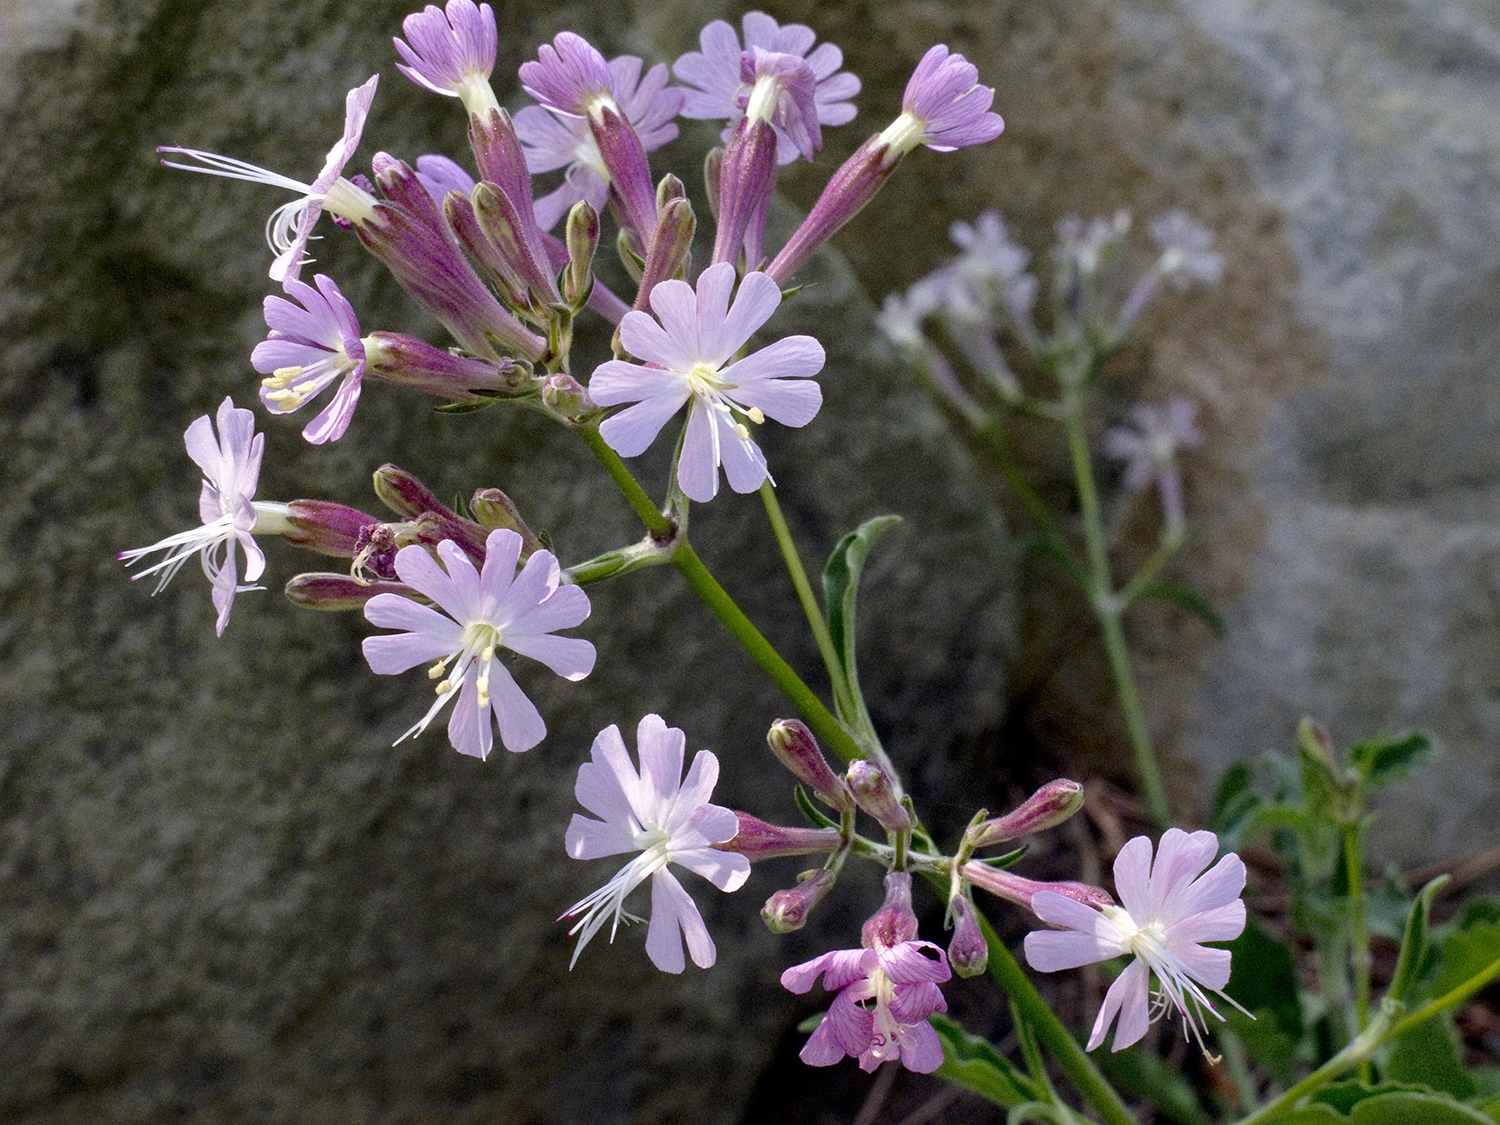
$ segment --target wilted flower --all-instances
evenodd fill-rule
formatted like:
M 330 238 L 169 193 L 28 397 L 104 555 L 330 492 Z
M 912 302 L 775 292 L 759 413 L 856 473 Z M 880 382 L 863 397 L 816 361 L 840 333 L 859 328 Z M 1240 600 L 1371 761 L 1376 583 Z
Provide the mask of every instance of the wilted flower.
M 769 475 L 763 454 L 744 423 L 760 424 L 767 417 L 797 428 L 810 422 L 822 403 L 821 390 L 811 377 L 823 367 L 824 351 L 816 339 L 803 335 L 788 336 L 735 362 L 730 359 L 774 312 L 780 301 L 780 288 L 763 273 L 747 274 L 730 306 L 735 267 L 721 262 L 703 271 L 695 289 L 679 279 L 662 282 L 652 290 L 650 301 L 656 319 L 642 311 L 627 312 L 619 328 L 622 345 L 645 364 L 612 360 L 595 369 L 588 393 L 598 405 L 636 404 L 604 420 L 599 430 L 607 443 L 622 456 L 637 456 L 653 442 L 662 427 L 685 403 L 692 402 L 677 469 L 678 486 L 692 500 L 707 501 L 717 494 L 719 464 L 735 492 L 753 492 Z
M 1232 940 L 1244 930 L 1246 914 L 1241 898 L 1246 870 L 1238 856 L 1230 852 L 1205 873 L 1218 850 L 1217 836 L 1204 830 L 1189 834 L 1173 827 L 1163 834 L 1154 864 L 1150 839 L 1141 835 L 1128 842 L 1116 858 L 1113 871 L 1121 905 L 1098 910 L 1056 894 L 1041 891 L 1032 897 L 1032 909 L 1042 920 L 1066 929 L 1029 933 L 1023 942 L 1028 963 L 1037 971 L 1052 972 L 1128 955 L 1135 957 L 1109 988 L 1086 1047 L 1091 1050 L 1100 1045 L 1118 1014 L 1120 1020 L 1111 1050 L 1118 1051 L 1140 1040 L 1151 1022 L 1174 1008 L 1180 1015 L 1201 1049 L 1205 1014 L 1221 1019 L 1205 989 L 1233 1003 L 1222 991 L 1231 976 L 1230 951 L 1203 946 L 1203 942 Z M 1153 972 L 1159 985 L 1154 993 L 1148 987 Z
M 579 919 L 568 932 L 579 936 L 572 962 L 609 919 L 612 941 L 621 919 L 638 920 L 624 911 L 625 898 L 649 877 L 652 884 L 652 909 L 645 947 L 654 965 L 664 972 L 677 973 L 684 969 L 683 938 L 695 964 L 704 969 L 713 965 L 717 952 L 697 907 L 667 866 L 674 863 L 696 872 L 727 893 L 738 889 L 749 876 L 750 861 L 743 856 L 716 849 L 713 845 L 731 840 L 740 826 L 734 811 L 709 802 L 720 771 L 716 756 L 705 749 L 697 753 L 685 781 L 682 776 L 685 748 L 685 734 L 652 713 L 641 719 L 636 733 L 640 772 L 633 765 L 618 726 L 612 725 L 599 733 L 592 746 L 591 761 L 580 766 L 575 791 L 578 801 L 599 820 L 574 814 L 566 835 L 567 854 L 576 859 L 593 859 L 630 852 L 640 852 L 604 886 L 573 905 L 562 917 Z
M 803 134 L 799 139 L 786 129 L 787 121 L 768 114 L 777 132 L 777 163 L 786 165 L 805 152 L 807 135 L 816 133 L 821 125 L 839 126 L 853 119 L 857 109 L 848 101 L 860 91 L 860 81 L 853 73 L 838 72 L 843 60 L 841 49 L 827 42 L 814 48 L 815 33 L 803 24 L 781 25 L 765 13 L 754 11 L 743 16 L 744 47 L 731 24 L 717 19 L 703 28 L 699 37 L 701 51 L 684 53 L 672 66 L 677 77 L 689 85 L 681 112 L 684 117 L 700 120 L 726 120 L 725 141 L 748 108 L 758 78 L 775 69 L 785 69 L 764 55 L 784 55 L 807 64 L 813 84 L 810 103 L 804 102 L 796 128 Z M 754 52 L 762 52 L 758 62 Z
M 158 152 L 186 155 L 200 162 L 202 166 L 163 161 L 164 166 L 271 185 L 298 193 L 299 198 L 278 208 L 266 222 L 267 241 L 278 254 L 270 270 L 271 279 L 280 282 L 298 277 L 312 229 L 324 209 L 353 222 L 370 217 L 375 201 L 370 194 L 342 177 L 342 172 L 360 140 L 378 82 L 378 74 L 347 94 L 343 137 L 330 148 L 321 171 L 310 185 L 236 159 L 193 149 L 161 146 Z
M 368 637 L 362 642 L 365 657 L 376 674 L 398 674 L 426 661 L 435 661 L 427 673 L 436 683 L 437 699 L 423 717 L 396 741 L 421 733 L 448 702 L 457 699 L 448 727 L 450 742 L 461 753 L 485 759 L 493 745 L 492 711 L 506 750 L 519 753 L 536 745 L 547 733 L 542 717 L 496 656 L 502 647 L 539 661 L 568 680 L 581 680 L 592 670 L 596 652 L 589 641 L 551 635 L 557 630 L 579 625 L 589 614 L 588 596 L 578 586 L 561 586 L 558 562 L 548 550 L 535 551 L 518 575 L 516 569 L 523 538 L 512 530 L 498 529 L 488 535 L 482 572 L 451 539 L 436 545 L 443 567 L 422 546 L 405 546 L 396 554 L 395 571 L 402 581 L 437 604 L 438 610 L 394 594 L 380 594 L 365 605 L 365 615 L 372 624 L 405 632 Z
M 254 434 L 254 416 L 251 410 L 237 408 L 227 396 L 217 411 L 218 435 L 206 414 L 190 424 L 184 435 L 187 452 L 204 473 L 199 503 L 202 526 L 166 538 L 148 547 L 124 551 L 116 557 L 129 565 L 154 552 L 164 552 L 166 557 L 136 574 L 133 579 L 160 573 L 155 593 L 163 589 L 188 559 L 197 554 L 212 585 L 212 601 L 217 610 L 216 633 L 222 635 L 228 622 L 235 593 L 260 587 L 239 585 L 235 543 L 245 552 L 247 581 L 254 582 L 264 570 L 265 558 L 251 534 L 262 514 L 277 524 L 276 531 L 284 524 L 286 505 L 257 505 L 253 503 L 264 446 L 264 435 Z

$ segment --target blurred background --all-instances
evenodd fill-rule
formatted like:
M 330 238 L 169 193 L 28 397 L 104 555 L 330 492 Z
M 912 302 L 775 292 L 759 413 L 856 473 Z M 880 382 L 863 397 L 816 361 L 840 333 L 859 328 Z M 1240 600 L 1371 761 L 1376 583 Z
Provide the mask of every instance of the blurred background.
M 249 407 L 270 255 L 260 236 L 277 191 L 161 169 L 156 144 L 196 146 L 308 178 L 339 133 L 345 92 L 379 70 L 382 82 L 354 169 L 376 152 L 466 155 L 462 113 L 400 77 L 390 41 L 411 5 L 247 0 L 0 1 L 0 964 L 0 1117 L 23 1121 L 851 1121 L 869 1094 L 865 1075 L 800 1068 L 795 1024 L 817 1006 L 778 989 L 781 968 L 856 938 L 878 895 L 875 872 L 850 873 L 800 934 L 772 939 L 756 916 L 761 899 L 794 880 L 796 861 L 767 864 L 733 900 L 693 887 L 721 951 L 714 972 L 655 973 L 631 929 L 566 970 L 571 944 L 553 918 L 611 872 L 562 856 L 575 772 L 597 730 L 657 710 L 725 763 L 718 800 L 790 822 L 790 786 L 763 747 L 765 727 L 790 709 L 669 570 L 643 572 L 592 591 L 599 669 L 581 685 L 518 671 L 552 728 L 541 747 L 481 763 L 455 755 L 439 732 L 390 746 L 431 698 L 425 678 L 374 678 L 361 660 L 362 618 L 296 612 L 277 590 L 317 560 L 269 543 L 268 593 L 241 595 L 223 639 L 194 566 L 153 601 L 113 557 L 195 523 L 198 482 L 180 435 L 227 394 Z M 1425 725 L 1446 747 L 1435 767 L 1391 790 L 1375 857 L 1409 869 L 1495 849 L 1500 683 L 1500 385 L 1492 368 L 1500 332 L 1500 17 L 1486 0 L 928 0 L 807 3 L 760 5 L 838 45 L 864 86 L 855 123 L 827 131 L 820 160 L 784 173 L 783 231 L 848 153 L 895 116 L 909 71 L 933 41 L 975 61 L 1008 127 L 984 149 L 913 154 L 873 204 L 799 278 L 807 285 L 768 330 L 816 333 L 828 349 L 824 412 L 808 429 L 767 437 L 783 504 L 811 562 L 865 517 L 896 510 L 906 521 L 877 548 L 862 596 L 862 669 L 876 720 L 939 840 L 950 841 L 976 806 L 998 809 L 1057 773 L 1102 784 L 1092 836 L 1131 818 L 1127 744 L 1087 614 L 1044 561 L 1018 559 L 999 485 L 972 460 L 874 329 L 873 309 L 951 255 L 948 224 L 993 207 L 1038 257 L 1063 216 L 1186 210 L 1213 230 L 1228 267 L 1220 287 L 1158 302 L 1110 373 L 1113 401 L 1190 397 L 1209 443 L 1185 460 L 1192 539 L 1177 566 L 1225 615 L 1222 637 L 1176 608 L 1142 608 L 1127 623 L 1176 807 L 1202 815 L 1223 767 L 1286 745 L 1304 713 L 1324 722 L 1341 745 L 1379 731 Z M 584 450 L 519 412 L 437 416 L 418 395 L 372 386 L 340 444 L 307 447 L 299 419 L 270 420 L 260 498 L 323 497 L 378 512 L 368 475 L 385 460 L 417 472 L 444 498 L 501 486 L 570 562 L 637 537 L 632 517 Z M 714 15 L 736 20 L 746 6 L 661 0 L 609 4 L 501 1 L 497 94 L 521 105 L 514 69 L 561 28 L 579 31 L 603 51 L 670 62 Z M 756 619 L 817 686 L 820 674 L 754 498 L 725 497 L 694 512 L 694 542 Z M 326 224 L 315 254 L 373 328 L 442 335 L 350 237 Z M 701 196 L 699 167 L 717 129 L 685 122 L 680 140 L 652 157 Z M 1077 874 L 1096 854 L 1084 831 L 1039 844 L 1030 873 Z M 949 994 L 975 1028 L 1002 1027 L 988 986 L 968 981 Z M 1066 503 L 1066 463 L 1043 441 L 1025 451 L 1032 471 Z M 932 1088 L 891 1093 L 879 1120 L 900 1121 Z M 1018 935 L 1025 921 L 995 908 L 996 923 Z

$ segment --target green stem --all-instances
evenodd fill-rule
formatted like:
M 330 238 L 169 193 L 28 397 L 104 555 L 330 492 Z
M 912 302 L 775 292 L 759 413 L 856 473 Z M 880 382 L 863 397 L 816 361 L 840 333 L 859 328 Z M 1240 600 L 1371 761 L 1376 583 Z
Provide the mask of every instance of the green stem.
M 1342 827 L 1344 857 L 1348 890 L 1351 937 L 1350 963 L 1354 977 L 1356 1032 L 1362 1032 L 1369 1023 L 1371 960 L 1367 922 L 1358 824 L 1344 823 Z M 1361 1078 L 1368 1080 L 1370 1076 L 1368 1060 L 1361 1065 Z
M 1139 569 L 1121 592 L 1119 598 L 1122 608 L 1126 608 L 1135 601 L 1148 586 L 1154 581 L 1166 562 L 1170 560 L 1180 547 L 1181 537 L 1165 538 L 1153 554 Z
M 865 752 L 850 733 L 807 686 L 759 631 L 712 575 L 686 540 L 681 540 L 673 553 L 673 564 L 694 590 L 759 665 L 792 701 L 815 734 L 847 763 L 865 757 Z
M 977 915 L 989 950 L 988 971 L 1024 1018 L 1039 1043 L 1052 1056 L 1080 1094 L 1093 1106 L 1106 1125 L 1136 1125 L 1130 1111 L 1081 1047 L 1053 1012 L 1015 960 L 983 914 Z
M 669 538 L 674 530 L 672 523 L 656 506 L 641 487 L 619 456 L 603 439 L 596 424 L 579 425 L 575 431 L 580 435 L 603 466 L 652 536 L 661 539 Z
M 830 677 L 836 700 L 841 696 L 842 679 L 841 664 L 826 621 L 811 585 L 771 483 L 768 479 L 759 488 L 766 512 L 784 559 L 794 587 Z
M 1103 634 L 1110 665 L 1132 746 L 1149 813 L 1159 828 L 1166 829 L 1173 822 L 1139 698 L 1120 619 L 1124 603 L 1113 591 L 1101 510 L 1082 415 L 1082 397 L 1075 392 L 1068 392 L 1065 420 L 1069 450 L 1077 486 L 1090 579 L 1087 597 Z

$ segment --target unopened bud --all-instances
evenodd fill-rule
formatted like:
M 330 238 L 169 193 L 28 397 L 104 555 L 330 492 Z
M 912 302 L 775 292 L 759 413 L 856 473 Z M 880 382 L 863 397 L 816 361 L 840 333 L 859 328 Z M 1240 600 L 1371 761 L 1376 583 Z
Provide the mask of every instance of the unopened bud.
M 705 187 L 711 215 L 717 222 L 720 212 L 720 182 L 724 157 L 724 149 L 716 146 L 707 153 L 704 164 L 704 173 Z
M 470 501 L 470 509 L 478 523 L 487 531 L 506 529 L 516 532 L 523 539 L 522 554 L 524 558 L 542 547 L 542 543 L 525 522 L 513 501 L 503 492 L 495 487 L 476 491 Z
M 736 834 L 731 840 L 713 845 L 718 850 L 744 855 L 753 863 L 761 860 L 786 856 L 833 852 L 841 845 L 842 838 L 838 830 L 830 828 L 786 827 L 771 824 L 744 812 L 735 811 L 740 825 Z
M 834 772 L 828 764 L 810 729 L 801 721 L 794 719 L 781 719 L 772 725 L 767 736 L 768 744 L 778 760 L 827 805 L 842 812 L 853 811 L 854 798 L 846 782 Z
M 976 909 L 965 893 L 960 892 L 951 898 L 949 908 L 953 919 L 954 933 L 947 950 L 950 965 L 958 976 L 968 978 L 980 975 L 986 970 L 988 961 L 988 947 L 980 927 Z
M 656 190 L 656 203 L 659 210 L 664 207 L 673 200 L 686 198 L 685 188 L 680 178 L 671 173 L 666 173 L 658 183 Z
M 847 775 L 848 784 L 859 807 L 878 821 L 887 831 L 896 832 L 909 831 L 913 826 L 912 816 L 901 804 L 889 777 L 877 764 L 864 759 L 859 759 L 850 764 Z
M 285 587 L 286 596 L 294 603 L 304 608 L 326 611 L 360 610 L 370 598 L 380 593 L 394 593 L 410 597 L 416 597 L 416 591 L 400 582 L 382 581 L 363 583 L 346 574 L 326 573 L 305 573 L 292 578 Z
M 367 541 L 370 526 L 381 526 L 381 521 L 360 511 L 341 504 L 318 500 L 295 500 L 288 503 L 287 528 L 281 532 L 282 537 L 293 544 L 328 556 L 353 558 L 363 541 Z
M 643 268 L 634 309 L 641 310 L 649 308 L 650 293 L 661 281 L 680 276 L 686 272 L 696 221 L 690 202 L 684 198 L 669 199 L 658 213 L 658 221 Z
M 1114 905 L 1114 899 L 1107 891 L 1094 885 L 1073 881 L 1040 882 L 1015 875 L 1008 871 L 977 861 L 969 861 L 958 870 L 962 879 L 974 886 L 1012 902 L 1030 909 L 1032 896 L 1039 891 L 1048 891 L 1094 907 Z
M 588 299 L 593 286 L 592 262 L 597 249 L 600 232 L 600 221 L 597 211 L 586 201 L 579 201 L 570 209 L 565 226 L 565 240 L 568 253 L 568 263 L 564 278 L 563 298 L 576 308 Z
M 486 551 L 486 530 L 477 523 L 459 516 L 444 504 L 412 474 L 388 463 L 374 473 L 374 488 L 381 500 L 396 513 L 413 521 L 424 520 L 424 527 L 431 527 L 431 535 L 425 534 L 421 538 L 435 542 L 448 538 L 461 548 L 477 566 L 482 565 Z
M 803 874 L 797 886 L 774 893 L 766 902 L 761 913 L 763 920 L 772 933 L 782 934 L 801 929 L 812 909 L 828 892 L 834 884 L 836 877 L 832 871 L 821 869 Z
M 594 411 L 596 407 L 586 390 L 576 379 L 564 372 L 547 376 L 542 385 L 542 400 L 549 410 L 561 417 L 575 420 Z
M 1058 826 L 1083 807 L 1084 799 L 1083 788 L 1079 783 L 1066 779 L 1057 779 L 1043 786 L 1013 811 L 1003 816 L 987 820 L 968 829 L 964 840 L 972 850 Z
M 904 872 L 891 872 L 885 877 L 886 898 L 880 909 L 865 922 L 862 928 L 862 941 L 865 948 L 876 949 L 889 949 L 903 942 L 913 940 L 918 932 L 918 922 L 911 905 L 911 876 Z

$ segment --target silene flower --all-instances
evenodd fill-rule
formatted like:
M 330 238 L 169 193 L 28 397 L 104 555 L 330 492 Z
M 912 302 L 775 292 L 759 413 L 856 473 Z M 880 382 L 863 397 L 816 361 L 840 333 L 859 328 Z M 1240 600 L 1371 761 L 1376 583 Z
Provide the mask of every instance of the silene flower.
M 650 302 L 655 318 L 641 311 L 627 312 L 620 325 L 620 339 L 625 349 L 645 363 L 611 360 L 595 369 L 588 391 L 599 406 L 635 403 L 603 421 L 599 431 L 611 448 L 625 457 L 641 454 L 685 403 L 692 403 L 677 468 L 677 483 L 685 495 L 698 502 L 710 500 L 717 493 L 719 465 L 736 493 L 752 492 L 770 477 L 762 451 L 751 437 L 747 423 L 760 424 L 767 417 L 796 428 L 809 423 L 821 405 L 822 391 L 812 379 L 823 366 L 825 353 L 814 337 L 791 335 L 737 361 L 731 359 L 780 304 L 781 290 L 770 277 L 756 271 L 745 276 L 731 306 L 736 269 L 725 261 L 702 271 L 695 289 L 679 279 L 662 282 L 651 291 Z
M 533 203 L 540 229 L 552 230 L 578 201 L 587 201 L 597 211 L 602 211 L 609 194 L 610 175 L 587 119 L 539 106 L 527 106 L 514 115 L 515 132 L 523 147 L 528 171 L 535 175 L 561 168 L 565 169 L 563 185 Z M 625 54 L 607 62 L 612 97 L 641 140 L 643 151 L 652 152 L 677 137 L 678 128 L 674 121 L 682 105 L 683 91 L 665 86 L 669 76 L 665 64 L 654 65 L 642 76 L 642 59 Z
M 797 122 L 803 142 L 785 127 L 788 121 L 767 114 L 777 131 L 777 163 L 786 164 L 807 153 L 805 135 L 817 136 L 820 126 L 847 124 L 857 113 L 850 100 L 860 91 L 860 80 L 851 73 L 839 71 L 843 58 L 840 48 L 828 42 L 814 47 L 816 36 L 810 27 L 798 24 L 781 25 L 767 14 L 753 10 L 742 18 L 743 44 L 731 24 L 715 19 L 699 33 L 701 51 L 684 53 L 672 66 L 677 77 L 691 87 L 687 90 L 681 113 L 689 119 L 728 121 L 722 137 L 727 141 L 737 122 L 745 116 L 759 78 L 787 70 L 790 60 L 804 61 L 811 73 L 810 100 L 799 107 L 808 118 Z M 767 55 L 790 56 L 780 63 Z
M 805 994 L 822 975 L 824 990 L 838 992 L 822 1022 L 809 1038 L 798 1056 L 810 1066 L 829 1066 L 847 1056 L 857 1058 L 861 1069 L 871 1073 L 883 1062 L 898 1059 L 913 1072 L 930 1073 L 942 1065 L 943 1053 L 938 1036 L 927 1020 L 931 1014 L 948 1010 L 938 985 L 952 976 L 944 951 L 933 943 L 915 940 L 918 924 L 911 907 L 909 873 L 889 873 L 885 905 L 862 927 L 863 948 L 832 951 L 783 972 L 780 983 L 792 993 Z
M 645 946 L 652 963 L 663 972 L 680 973 L 684 968 L 683 939 L 696 966 L 706 969 L 715 963 L 716 949 L 695 903 L 668 868 L 674 863 L 704 877 L 724 892 L 736 891 L 748 879 L 751 863 L 745 856 L 716 849 L 739 832 L 739 819 L 731 809 L 710 803 L 720 763 L 711 751 L 699 750 L 684 780 L 685 735 L 650 713 L 637 724 L 637 748 L 640 766 L 637 772 L 617 725 L 602 730 L 593 742 L 590 761 L 580 767 L 575 788 L 578 801 L 599 819 L 574 814 L 566 835 L 566 848 L 572 859 L 589 859 L 638 852 L 607 884 L 570 907 L 562 917 L 577 919 L 568 934 L 579 936 L 570 967 L 594 935 L 609 921 L 611 942 L 621 920 L 640 921 L 624 909 L 624 901 L 639 884 L 651 879 L 651 913 Z
M 366 351 L 355 312 L 332 279 L 322 274 L 315 276 L 316 288 L 289 277 L 283 286 L 296 303 L 273 295 L 264 298 L 264 315 L 270 335 L 252 350 L 251 361 L 255 370 L 265 375 L 260 395 L 267 408 L 278 415 L 295 411 L 341 376 L 342 380 L 329 405 L 304 428 L 302 436 L 315 445 L 340 438 L 346 432 L 359 397 L 366 364 Z
M 951 54 L 945 45 L 937 44 L 928 50 L 913 73 L 904 92 L 901 115 L 881 133 L 880 140 L 889 149 L 886 159 L 891 160 L 921 145 L 942 152 L 987 142 L 999 136 L 1004 126 L 1002 118 L 989 110 L 994 96 L 993 88 L 978 84 L 978 69 L 961 55 Z
M 164 588 L 188 559 L 197 554 L 212 585 L 212 601 L 217 610 L 216 633 L 222 635 L 228 623 L 235 593 L 263 588 L 239 583 L 235 544 L 246 554 L 245 579 L 252 584 L 264 571 L 265 559 L 252 534 L 259 522 L 274 535 L 287 528 L 287 506 L 253 503 L 264 446 L 264 435 L 255 434 L 253 411 L 237 408 L 227 396 L 217 411 L 217 436 L 208 415 L 191 422 L 184 435 L 187 452 L 204 473 L 199 503 L 202 526 L 166 538 L 148 547 L 124 551 L 116 557 L 129 565 L 160 551 L 165 557 L 131 577 L 135 579 L 160 574 L 155 593 Z
M 488 81 L 494 66 L 497 48 L 497 29 L 494 15 L 489 3 L 476 5 L 472 0 L 448 0 L 445 11 L 430 3 L 422 12 L 407 16 L 401 24 L 409 42 L 396 37 L 393 44 L 404 63 L 397 68 L 416 84 L 441 95 L 461 98 L 469 113 L 478 113 L 499 107 Z
M 295 192 L 299 197 L 274 211 L 265 224 L 267 241 L 278 254 L 270 270 L 270 277 L 277 282 L 298 278 L 312 230 L 323 210 L 352 222 L 367 220 L 374 214 L 375 197 L 342 177 L 342 171 L 358 145 L 379 79 L 377 74 L 347 94 L 344 134 L 329 150 L 323 168 L 310 185 L 237 159 L 194 149 L 160 146 L 158 152 L 184 155 L 200 162 L 195 165 L 163 160 L 164 166 L 271 185 Z
M 1177 451 L 1201 447 L 1206 439 L 1195 425 L 1196 403 L 1174 395 L 1163 404 L 1137 403 L 1131 413 L 1136 428 L 1114 427 L 1104 433 L 1104 447 L 1109 456 L 1126 462 L 1123 487 L 1127 493 L 1139 492 L 1154 482 L 1159 492 L 1168 534 L 1180 534 L 1186 522 L 1181 473 L 1177 461 Z
M 1097 908 L 1042 890 L 1031 898 L 1031 908 L 1041 920 L 1064 929 L 1029 933 L 1023 945 L 1029 965 L 1038 971 L 1051 972 L 1125 956 L 1135 957 L 1110 987 L 1087 1042 L 1089 1051 L 1100 1045 L 1116 1016 L 1120 1017 L 1111 1050 L 1118 1051 L 1141 1040 L 1152 1021 L 1174 1009 L 1183 1019 L 1184 1029 L 1202 1047 L 1206 1014 L 1222 1020 L 1208 992 L 1235 1004 L 1222 990 L 1230 979 L 1231 952 L 1201 944 L 1236 939 L 1244 929 L 1246 912 L 1240 896 L 1245 882 L 1245 864 L 1231 852 L 1205 872 L 1218 850 L 1217 836 L 1205 830 L 1189 834 L 1173 827 L 1164 833 L 1153 865 L 1150 838 L 1136 836 L 1121 849 L 1113 868 L 1121 905 Z M 1154 992 L 1149 987 L 1153 973 L 1158 984 Z
M 579 625 L 591 611 L 586 593 L 575 585 L 562 585 L 559 565 L 550 551 L 536 550 L 516 574 L 523 538 L 513 530 L 499 529 L 488 534 L 482 571 L 477 569 L 458 545 L 447 539 L 436 545 L 442 566 L 422 546 L 406 546 L 396 553 L 394 568 L 400 580 L 436 604 L 436 609 L 395 594 L 379 594 L 365 605 L 365 616 L 373 625 L 405 631 L 365 638 L 362 649 L 373 672 L 396 675 L 426 661 L 434 661 L 427 674 L 436 682 L 437 698 L 425 715 L 396 741 L 421 733 L 444 706 L 456 699 L 448 727 L 449 739 L 458 752 L 484 759 L 493 747 L 492 713 L 505 749 L 520 753 L 538 744 L 547 732 L 540 714 L 497 657 L 504 648 L 540 662 L 572 682 L 587 677 L 595 662 L 595 646 L 583 639 L 554 636 L 554 631 Z

